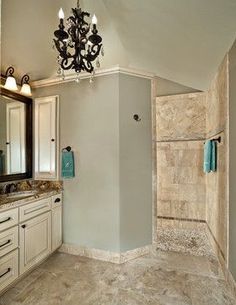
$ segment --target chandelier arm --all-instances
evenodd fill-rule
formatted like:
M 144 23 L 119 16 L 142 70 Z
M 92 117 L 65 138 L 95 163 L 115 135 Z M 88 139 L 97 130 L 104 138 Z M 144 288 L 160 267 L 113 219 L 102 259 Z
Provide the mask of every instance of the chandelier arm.
M 87 55 L 88 60 L 92 62 L 93 61 L 95 60 L 100 53 L 100 52 L 102 45 L 102 44 L 98 45 L 93 45 L 91 49 L 91 50 Z M 95 47 L 97 47 L 97 50 L 95 50 Z
M 86 58 L 83 58 L 82 63 L 83 70 L 84 70 L 89 73 L 92 73 L 94 69 L 94 68 L 91 63 L 92 62 L 87 61 Z
M 72 68 L 74 64 L 72 60 L 71 62 L 68 66 L 68 59 L 66 58 L 64 58 L 61 63 L 62 64 L 60 64 L 62 69 L 67 70 L 71 69 Z

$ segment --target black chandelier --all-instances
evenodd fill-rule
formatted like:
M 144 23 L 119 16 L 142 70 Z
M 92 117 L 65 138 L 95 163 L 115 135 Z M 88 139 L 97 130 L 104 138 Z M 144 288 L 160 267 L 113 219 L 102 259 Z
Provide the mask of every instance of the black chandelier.
M 96 67 L 99 68 L 100 66 L 99 58 L 99 54 L 104 55 L 102 44 L 102 38 L 98 35 L 97 26 L 97 19 L 95 15 L 93 16 L 92 21 L 92 25 L 85 21 L 85 18 L 90 16 L 89 12 L 84 12 L 80 7 L 79 0 L 77 0 L 77 8 L 72 8 L 72 15 L 67 20 L 66 24 L 67 29 L 65 28 L 64 23 L 64 13 L 61 7 L 58 15 L 60 20 L 59 29 L 54 32 L 55 38 L 53 39 L 54 45 L 59 53 L 57 59 L 59 66 L 58 73 L 64 80 L 64 70 L 74 70 L 77 74 L 77 79 L 79 82 L 79 72 L 84 71 L 90 73 L 94 76 L 95 71 L 94 70 L 93 62 L 97 59 L 96 63 Z

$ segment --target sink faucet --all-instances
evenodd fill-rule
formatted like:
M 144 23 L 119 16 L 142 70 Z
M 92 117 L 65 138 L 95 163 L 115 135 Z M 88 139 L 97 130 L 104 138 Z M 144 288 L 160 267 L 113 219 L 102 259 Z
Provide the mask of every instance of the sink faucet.
M 11 193 L 17 190 L 17 185 L 14 183 L 10 183 L 12 184 L 8 184 L 4 185 L 3 189 L 3 193 L 6 194 Z
M 14 192 L 17 190 L 17 185 L 15 183 L 11 183 L 9 186 L 9 193 Z

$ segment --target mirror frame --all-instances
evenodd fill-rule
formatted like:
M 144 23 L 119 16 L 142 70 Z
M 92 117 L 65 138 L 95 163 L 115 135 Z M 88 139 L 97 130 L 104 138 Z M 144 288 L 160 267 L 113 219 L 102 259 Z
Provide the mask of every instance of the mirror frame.
M 0 91 L 1 96 L 2 96 L 16 100 L 25 104 L 26 106 L 26 159 L 26 172 L 24 173 L 16 174 L 4 175 L 0 176 L 0 182 L 14 181 L 19 180 L 28 179 L 32 178 L 32 163 L 33 157 L 32 159 L 33 153 L 32 145 L 33 141 L 32 136 L 33 136 L 32 131 L 33 126 L 32 121 L 32 106 L 33 102 L 31 98 L 22 95 L 12 91 L 6 89 L 2 87 L 1 86 Z

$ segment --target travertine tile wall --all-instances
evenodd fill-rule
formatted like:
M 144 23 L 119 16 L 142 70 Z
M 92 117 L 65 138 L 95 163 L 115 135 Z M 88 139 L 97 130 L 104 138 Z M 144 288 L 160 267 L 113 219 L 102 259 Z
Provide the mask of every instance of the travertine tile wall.
M 227 120 L 228 98 L 228 57 L 226 56 L 219 68 L 219 69 L 207 93 L 206 124 L 206 130 L 207 138 L 211 138 L 211 136 L 219 132 L 222 139 L 221 143 L 217 145 L 218 150 L 217 163 L 218 167 L 216 172 L 212 172 L 206 175 L 206 220 L 211 231 L 219 247 L 224 258 L 227 259 L 227 239 L 228 207 L 227 184 L 227 151 L 228 143 Z
M 178 140 L 197 139 L 205 137 L 206 129 L 206 117 L 205 113 L 206 109 L 205 102 L 205 93 L 189 93 L 191 94 L 174 95 L 170 96 L 158 97 L 156 100 L 156 116 L 157 118 L 156 123 L 157 131 L 156 136 L 158 141 L 173 140 Z
M 164 143 L 157 143 L 157 163 L 158 171 L 157 169 L 158 185 L 158 216 L 203 220 L 205 219 L 205 179 L 202 168 L 202 164 L 203 160 L 202 155 L 202 142 L 184 142 Z
M 205 220 L 217 244 L 221 255 L 227 262 L 228 240 L 227 228 L 228 224 L 228 109 L 229 98 L 228 81 L 228 54 L 220 66 L 216 75 L 209 89 L 206 93 L 197 93 L 171 96 L 159 97 L 156 100 L 156 114 L 157 166 L 157 226 L 168 227 L 176 227 L 179 225 L 191 228 L 194 226 L 198 227 L 197 223 L 183 222 L 175 220 L 179 218 L 184 219 Z M 203 143 L 200 139 L 210 139 L 216 136 L 221 136 L 222 141 L 217 146 L 217 171 L 206 174 L 203 173 Z M 199 141 L 191 141 L 194 139 L 199 139 Z
M 192 220 L 205 220 L 205 213 L 206 209 L 205 202 L 205 176 L 202 169 L 203 159 L 203 142 L 205 137 L 206 123 L 206 115 L 205 94 L 198 93 L 188 94 L 164 97 L 160 97 L 156 99 L 157 163 L 157 206 L 158 226 L 162 223 L 161 217 L 178 218 Z M 169 223 L 176 225 L 176 222 L 170 221 Z

